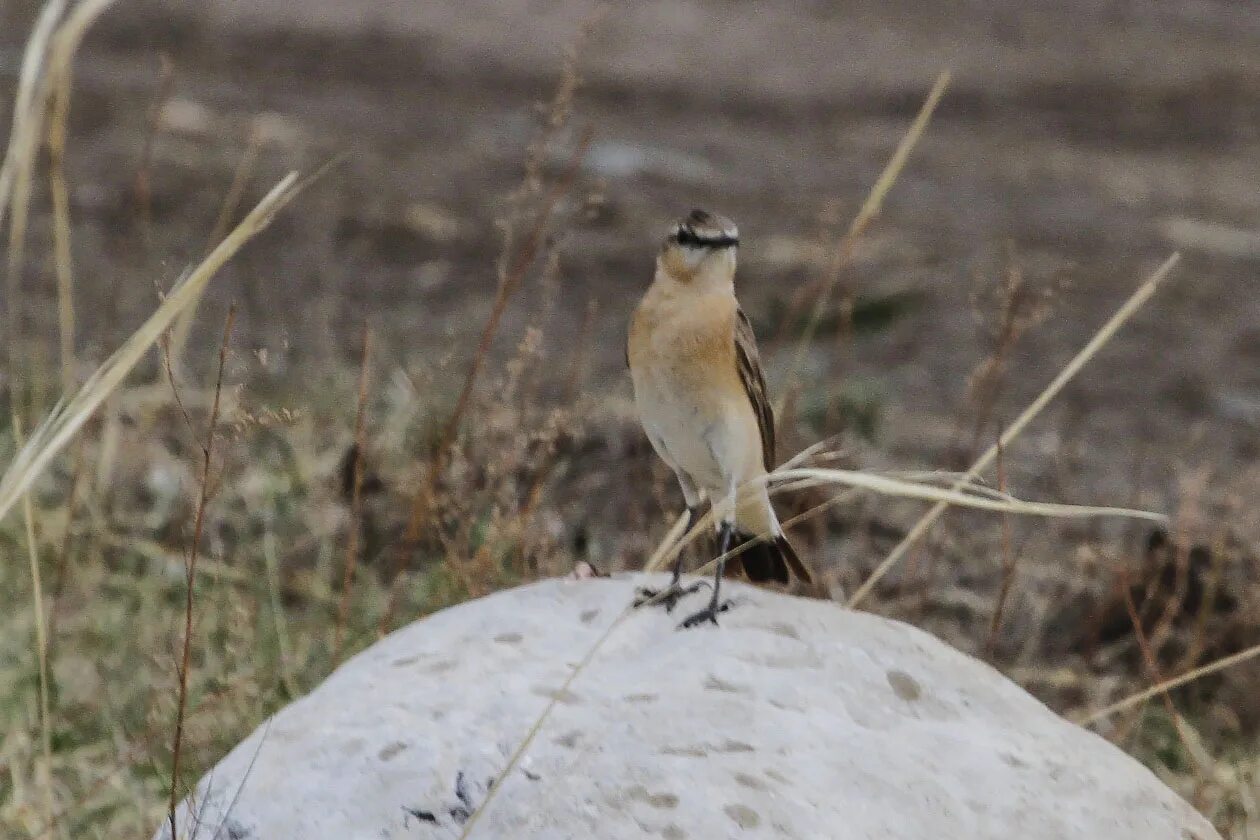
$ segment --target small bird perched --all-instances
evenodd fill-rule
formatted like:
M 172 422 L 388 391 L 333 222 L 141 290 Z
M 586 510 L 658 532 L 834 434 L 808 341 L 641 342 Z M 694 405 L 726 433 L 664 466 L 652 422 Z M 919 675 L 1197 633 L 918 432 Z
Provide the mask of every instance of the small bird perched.
M 775 423 L 751 326 L 733 293 L 739 230 L 728 218 L 695 209 L 678 222 L 659 250 L 653 283 L 638 306 L 630 324 L 627 355 L 640 420 L 655 451 L 675 472 L 688 509 L 687 529 L 693 525 L 706 496 L 721 513 L 718 543 L 719 558 L 733 546 L 758 539 L 731 563 L 734 569 L 741 566 L 752 581 L 789 582 L 789 571 L 809 584 L 812 577 L 784 536 L 764 485 L 741 486 L 773 469 L 775 461 Z M 717 620 L 717 614 L 730 606 L 719 598 L 724 562 L 718 562 L 709 606 L 684 620 L 682 628 Z M 643 591 L 641 601 L 659 596 L 668 609 L 702 584 L 680 588 L 682 557 L 680 552 L 669 588 L 661 593 Z

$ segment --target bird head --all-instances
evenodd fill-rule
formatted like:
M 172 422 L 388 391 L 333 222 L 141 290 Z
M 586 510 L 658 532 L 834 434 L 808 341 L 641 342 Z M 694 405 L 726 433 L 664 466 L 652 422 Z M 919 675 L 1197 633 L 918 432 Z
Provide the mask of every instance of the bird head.
M 662 245 L 658 261 L 658 267 L 680 282 L 687 282 L 699 276 L 711 276 L 729 280 L 734 274 L 739 240 L 738 228 L 732 221 L 722 216 L 696 209 L 675 223 Z

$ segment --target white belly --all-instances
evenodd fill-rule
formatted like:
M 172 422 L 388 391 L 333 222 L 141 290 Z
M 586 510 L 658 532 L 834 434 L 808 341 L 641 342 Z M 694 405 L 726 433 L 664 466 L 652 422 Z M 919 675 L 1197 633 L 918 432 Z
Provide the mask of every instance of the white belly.
M 748 440 L 759 441 L 751 408 L 728 394 L 658 373 L 652 376 L 641 374 L 634 377 L 636 403 L 643 426 L 656 451 L 677 472 L 685 472 L 699 489 L 706 491 L 712 499 L 726 496 L 732 486 L 752 477 L 759 453 L 749 449 Z

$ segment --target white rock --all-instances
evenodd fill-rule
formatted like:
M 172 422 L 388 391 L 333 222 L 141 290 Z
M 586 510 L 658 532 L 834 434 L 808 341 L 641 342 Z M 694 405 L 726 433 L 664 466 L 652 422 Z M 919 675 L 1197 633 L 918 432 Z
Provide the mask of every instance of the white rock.
M 220 840 L 459 838 L 468 813 L 480 804 L 552 697 L 557 701 L 519 764 L 503 779 L 470 836 L 477 838 L 842 838 L 1200 840 L 1219 837 L 1209 824 L 1137 762 L 1097 736 L 1066 722 L 997 672 L 909 626 L 820 602 L 732 584 L 738 603 L 717 626 L 677 632 L 679 617 L 703 605 L 705 595 L 693 595 L 670 616 L 658 609 L 635 612 L 616 628 L 566 692 L 562 683 L 626 606 L 640 577 L 541 582 L 449 609 L 394 633 L 345 664 L 314 692 L 281 711 L 229 754 L 199 785 L 195 796 L 200 838 Z M 192 836 L 186 802 L 179 834 Z

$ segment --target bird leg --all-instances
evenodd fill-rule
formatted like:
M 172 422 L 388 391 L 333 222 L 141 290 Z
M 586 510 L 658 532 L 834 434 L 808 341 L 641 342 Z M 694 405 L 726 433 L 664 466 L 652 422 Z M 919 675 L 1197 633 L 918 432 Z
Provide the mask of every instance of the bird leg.
M 720 599 L 720 585 L 726 561 L 725 556 L 730 549 L 734 532 L 734 505 L 732 502 L 729 512 L 722 522 L 719 531 L 718 560 L 714 578 L 712 597 L 708 606 L 704 609 L 688 617 L 680 624 L 678 629 L 688 629 L 708 621 L 717 626 L 717 615 L 728 610 L 732 603 L 729 599 L 723 603 Z
M 710 585 L 705 581 L 698 582 L 686 587 L 680 585 L 684 551 L 679 551 L 674 563 L 672 579 L 669 585 L 663 590 L 655 590 L 648 588 L 640 588 L 636 591 L 635 608 L 650 603 L 664 605 L 667 612 L 671 612 L 681 598 L 694 593 L 701 588 Z M 699 505 L 688 507 L 686 526 L 683 530 L 684 535 L 689 533 L 699 515 Z

